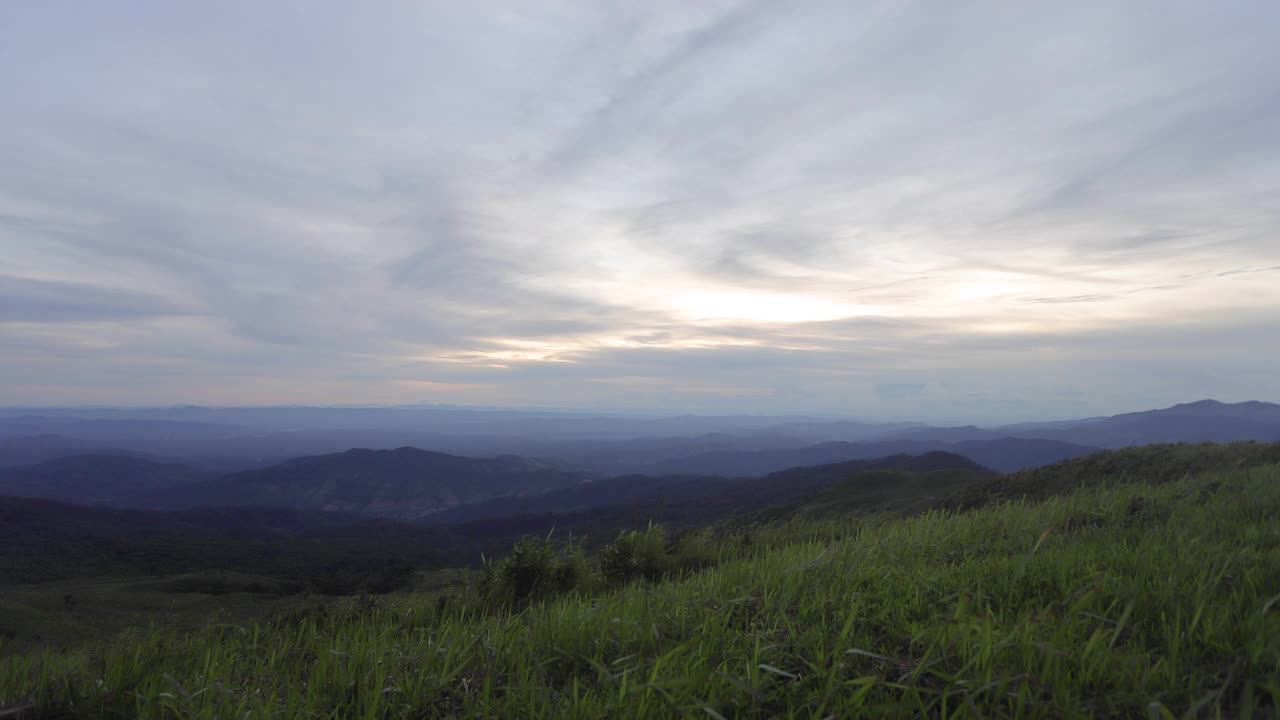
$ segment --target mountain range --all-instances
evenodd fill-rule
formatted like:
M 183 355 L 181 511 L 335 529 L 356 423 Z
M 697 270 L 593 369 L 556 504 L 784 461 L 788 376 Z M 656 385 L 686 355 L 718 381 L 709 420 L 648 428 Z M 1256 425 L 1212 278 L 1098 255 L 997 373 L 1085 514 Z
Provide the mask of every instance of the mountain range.
M 658 474 L 696 474 L 734 476 L 757 476 L 792 467 L 814 465 L 905 454 L 915 455 L 936 451 L 943 451 L 965 456 L 981 465 L 1002 472 L 1009 472 L 1089 454 L 1099 449 L 1060 441 L 1025 438 L 999 438 L 989 440 L 979 439 L 956 442 L 920 439 L 893 439 L 857 443 L 836 441 L 802 447 L 752 451 L 716 451 L 667 460 L 656 464 L 651 472 Z
M 527 517 L 630 505 L 640 514 L 654 509 L 710 516 L 799 501 L 838 480 L 869 471 L 1008 473 L 1128 445 L 1184 441 L 1280 440 L 1280 405 L 1258 402 L 1227 404 L 1208 400 L 1151 411 L 1051 423 L 1031 423 L 993 428 L 890 425 L 808 418 L 673 418 L 669 424 L 654 418 L 563 417 L 534 414 L 374 409 L 328 413 L 322 409 L 104 411 L 104 417 L 78 417 L 66 412 L 0 414 L 0 494 L 154 510 L 250 506 L 416 521 L 475 523 L 513 515 Z M 313 438 L 343 435 L 333 427 L 354 417 L 374 423 L 354 436 L 383 438 L 413 435 L 412 419 L 425 417 L 437 432 L 452 419 L 455 434 L 432 436 L 446 443 L 526 450 L 526 456 L 500 453 L 476 457 L 413 447 L 355 449 L 276 460 L 260 451 L 276 439 L 289 449 L 307 445 L 298 434 Z M 565 438 L 567 429 L 609 424 L 578 443 Z M 665 431 L 679 428 L 699 434 L 626 437 L 628 433 Z M 283 418 L 300 425 L 275 431 L 266 430 L 270 418 Z M 248 455 L 218 455 L 232 446 L 244 448 Z M 844 433 L 852 439 L 810 441 Z M 828 466 L 835 475 L 815 481 Z M 15 465 L 19 458 L 43 462 Z M 201 462 L 216 454 L 218 463 Z
M 1280 440 L 1280 405 L 1265 402 L 1225 403 L 1206 400 L 1155 410 L 1104 417 L 985 427 L 938 427 L 915 423 L 877 423 L 831 418 L 721 416 L 683 416 L 671 417 L 503 411 L 423 406 L 375 408 L 234 408 L 76 409 L 36 408 L 0 409 L 0 467 L 22 465 L 78 454 L 130 454 L 186 464 L 219 475 L 264 468 L 298 457 L 331 454 L 352 448 L 391 449 L 407 446 L 469 457 L 513 455 L 537 459 L 597 477 L 631 474 L 707 473 L 760 475 L 780 468 L 788 459 L 771 460 L 766 453 L 800 449 L 798 463 L 829 462 L 903 452 L 942 450 L 967 454 L 987 466 L 1008 472 L 1096 449 L 1176 441 Z M 749 466 L 728 456 L 753 453 L 761 464 Z M 1044 444 L 1011 441 L 1051 441 Z
M 391 450 L 354 449 L 335 454 L 300 458 L 259 470 L 248 471 L 193 485 L 177 487 L 152 495 L 149 504 L 155 507 L 172 508 L 243 505 L 325 511 L 404 519 L 417 519 L 451 507 L 505 495 L 542 493 L 583 482 L 586 478 L 582 473 L 563 471 L 546 463 L 519 457 L 468 458 L 407 447 Z
M 32 466 L 0 468 L 0 496 L 10 496 L 51 499 L 88 504 L 125 507 L 146 505 L 155 494 L 212 480 L 211 474 L 178 463 L 160 462 L 132 456 L 104 454 L 87 454 L 53 459 Z
M 478 542 L 514 541 L 522 536 L 568 535 L 595 544 L 612 540 L 621 530 L 641 528 L 652 521 L 674 529 L 720 525 L 724 527 L 751 527 L 806 517 L 818 518 L 880 512 L 908 512 L 922 509 L 964 490 L 999 478 L 966 458 L 937 452 L 921 456 L 903 456 L 790 469 L 760 478 L 713 478 L 690 476 L 654 479 L 644 476 L 612 479 L 610 493 L 586 486 L 528 502 L 491 501 L 448 511 L 434 518 L 456 536 Z

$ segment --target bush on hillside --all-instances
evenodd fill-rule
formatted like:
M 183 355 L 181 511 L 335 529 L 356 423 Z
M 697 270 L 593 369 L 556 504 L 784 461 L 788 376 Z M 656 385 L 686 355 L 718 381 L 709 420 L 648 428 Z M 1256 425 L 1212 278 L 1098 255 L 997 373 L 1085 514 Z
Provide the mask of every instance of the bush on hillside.
M 635 580 L 655 580 L 673 574 L 707 567 L 716 563 L 718 555 L 710 539 L 704 532 L 679 531 L 669 538 L 662 526 L 652 525 L 642 531 L 633 530 L 622 533 L 615 542 L 602 548 L 599 555 L 601 574 L 610 583 L 622 584 Z
M 711 537 L 704 531 L 683 530 L 674 534 L 668 544 L 668 550 L 673 559 L 676 571 L 697 570 L 717 564 L 721 560 L 720 552 Z
M 593 572 L 580 546 L 575 543 L 558 545 L 549 538 L 541 539 L 527 537 L 517 542 L 509 554 L 500 560 L 486 561 L 479 585 L 480 595 L 485 602 L 492 605 L 511 606 L 522 604 L 535 599 L 554 596 L 587 588 L 593 582 Z
M 616 541 L 601 549 L 599 559 L 602 574 L 607 581 L 622 584 L 636 579 L 655 580 L 668 573 L 674 565 L 668 553 L 665 532 L 662 526 L 651 526 L 643 531 L 632 530 L 623 532 Z

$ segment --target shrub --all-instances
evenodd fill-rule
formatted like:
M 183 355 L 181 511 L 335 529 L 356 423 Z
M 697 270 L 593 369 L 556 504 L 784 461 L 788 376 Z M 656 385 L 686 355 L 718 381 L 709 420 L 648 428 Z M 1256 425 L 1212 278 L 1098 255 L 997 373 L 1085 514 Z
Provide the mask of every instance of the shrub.
M 684 531 L 676 534 L 668 544 L 668 548 L 675 571 L 691 571 L 701 569 L 715 565 L 720 559 L 720 553 L 710 536 L 705 532 Z
M 665 531 L 661 526 L 652 525 L 643 531 L 624 531 L 615 542 L 602 548 L 599 555 L 602 574 L 607 581 L 621 584 L 637 579 L 653 580 L 662 577 L 674 568 L 673 559 L 668 553 Z
M 497 561 L 486 561 L 479 587 L 481 598 L 488 604 L 510 606 L 586 588 L 592 582 L 592 571 L 581 548 L 575 542 L 558 546 L 549 538 L 543 539 L 525 538 L 516 543 L 509 555 Z

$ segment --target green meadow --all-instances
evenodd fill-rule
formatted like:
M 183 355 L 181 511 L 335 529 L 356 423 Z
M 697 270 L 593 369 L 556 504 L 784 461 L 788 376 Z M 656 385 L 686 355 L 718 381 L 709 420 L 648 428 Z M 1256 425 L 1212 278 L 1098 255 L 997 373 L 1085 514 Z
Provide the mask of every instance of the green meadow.
M 1135 475 L 1034 499 L 998 498 L 978 509 L 783 521 L 732 532 L 662 537 L 658 528 L 637 532 L 589 557 L 574 546 L 531 540 L 512 558 L 494 560 L 463 587 L 342 600 L 192 627 L 138 628 L 77 649 L 12 651 L 0 661 L 0 701 L 32 718 L 591 718 L 618 717 L 785 718 L 920 717 L 1027 718 L 1122 717 L 1276 717 L 1280 706 L 1280 468 L 1270 465 L 1236 470 L 1204 470 L 1150 483 Z

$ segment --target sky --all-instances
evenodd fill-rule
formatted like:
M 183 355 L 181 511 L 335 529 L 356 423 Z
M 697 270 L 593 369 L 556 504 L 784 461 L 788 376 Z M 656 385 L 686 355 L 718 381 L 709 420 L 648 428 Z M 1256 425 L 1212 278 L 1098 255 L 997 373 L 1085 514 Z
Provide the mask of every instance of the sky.
M 1269 2 L 694 2 L 511 1 L 459 2 L 218 2 L 17 0 L 0 6 L 0 405 L 417 403 L 1012 420 L 1116 413 L 1205 398 L 1280 400 L 1280 4 Z

